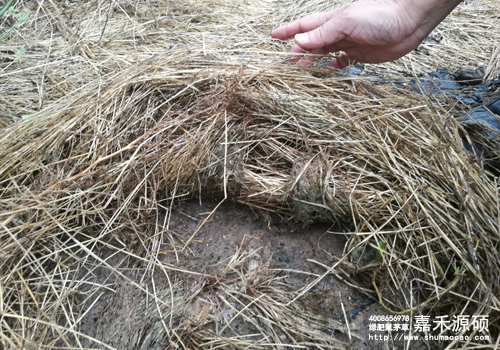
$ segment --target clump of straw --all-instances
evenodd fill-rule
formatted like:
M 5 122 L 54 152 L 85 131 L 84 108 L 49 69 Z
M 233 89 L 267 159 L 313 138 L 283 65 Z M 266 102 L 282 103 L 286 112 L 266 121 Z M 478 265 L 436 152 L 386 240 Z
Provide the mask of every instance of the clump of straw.
M 181 53 L 155 59 L 126 70 L 98 88 L 90 87 L 81 95 L 3 130 L 1 142 L 2 225 L 3 279 L 4 290 L 3 303 L 10 306 L 4 314 L 12 329 L 19 329 L 27 311 L 31 321 L 40 310 L 45 293 L 35 294 L 31 283 L 49 274 L 39 255 L 51 260 L 54 254 L 80 249 L 91 252 L 88 243 L 119 231 L 126 241 L 128 227 L 133 235 L 150 235 L 147 223 L 151 218 L 151 208 L 171 198 L 211 194 L 304 222 L 322 220 L 352 222 L 354 227 L 349 251 L 360 246 L 370 245 L 380 251 L 380 259 L 358 268 L 373 276 L 373 291 L 387 309 L 398 313 L 449 305 L 445 300 L 453 300 L 455 306 L 465 302 L 480 313 L 498 309 L 498 271 L 500 260 L 496 247 L 499 239 L 497 186 L 462 148 L 457 122 L 431 108 L 419 97 L 386 87 L 378 87 L 340 76 L 327 69 L 298 70 L 284 65 L 238 65 L 213 62 Z M 32 300 L 28 310 L 15 297 L 14 286 L 22 281 Z M 381 288 L 399 289 L 403 294 L 418 291 L 413 299 L 401 299 Z M 25 276 L 16 283 L 13 276 Z

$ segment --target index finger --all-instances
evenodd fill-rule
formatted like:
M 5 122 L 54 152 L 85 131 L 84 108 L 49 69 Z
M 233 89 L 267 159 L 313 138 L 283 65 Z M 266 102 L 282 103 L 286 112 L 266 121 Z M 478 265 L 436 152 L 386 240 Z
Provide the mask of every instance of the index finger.
M 332 11 L 328 12 L 324 12 L 316 13 L 309 15 L 273 30 L 271 34 L 272 37 L 283 40 L 293 37 L 297 34 L 311 31 L 322 25 L 329 20 L 330 20 L 333 15 Z

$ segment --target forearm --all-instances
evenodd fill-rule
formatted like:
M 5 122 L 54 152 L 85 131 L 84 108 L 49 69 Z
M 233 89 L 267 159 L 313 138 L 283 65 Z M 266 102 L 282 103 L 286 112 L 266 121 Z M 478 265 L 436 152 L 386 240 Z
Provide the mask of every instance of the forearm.
M 424 38 L 443 20 L 445 19 L 462 0 L 387 0 L 394 3 L 399 9 L 401 15 L 414 22 L 418 32 Z

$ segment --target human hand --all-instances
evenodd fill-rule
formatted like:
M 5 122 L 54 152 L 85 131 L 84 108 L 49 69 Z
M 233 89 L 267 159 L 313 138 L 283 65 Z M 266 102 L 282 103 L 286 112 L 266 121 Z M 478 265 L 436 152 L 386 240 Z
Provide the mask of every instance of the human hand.
M 395 60 L 417 48 L 422 41 L 454 8 L 461 0 L 376 0 L 355 2 L 331 11 L 313 14 L 276 29 L 271 33 L 272 37 L 284 40 L 295 36 L 295 44 L 289 52 L 293 53 L 292 61 L 300 58 L 304 52 L 319 55 L 324 55 L 334 52 L 342 53 L 328 64 L 339 69 L 346 67 L 350 61 L 369 63 L 380 63 Z M 316 58 L 306 55 L 300 63 L 306 65 L 312 63 Z

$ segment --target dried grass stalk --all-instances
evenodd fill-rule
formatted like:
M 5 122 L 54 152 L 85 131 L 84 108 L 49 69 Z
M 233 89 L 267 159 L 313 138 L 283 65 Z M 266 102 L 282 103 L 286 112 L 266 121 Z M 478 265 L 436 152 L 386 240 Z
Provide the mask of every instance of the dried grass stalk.
M 235 201 L 306 223 L 321 220 L 354 223 L 351 247 L 368 245 L 377 249 L 384 242 L 376 283 L 380 291 L 395 285 L 407 294 L 417 280 L 418 302 L 435 309 L 451 298 L 457 306 L 474 299 L 471 304 L 483 311 L 500 310 L 498 298 L 500 257 L 498 251 L 498 192 L 496 183 L 473 161 L 462 147 L 458 124 L 445 113 L 429 107 L 421 97 L 387 87 L 376 87 L 361 81 L 348 79 L 328 69 L 316 68 L 301 70 L 285 65 L 242 65 L 206 61 L 203 56 L 185 59 L 186 53 L 180 52 L 133 66 L 97 87 L 90 86 L 76 98 L 53 106 L 34 116 L 3 130 L 1 139 L 2 235 L 4 302 L 12 322 L 20 309 L 14 293 L 14 275 L 36 280 L 44 277 L 43 264 L 31 258 L 38 247 L 44 247 L 46 257 L 52 256 L 50 242 L 58 242 L 56 250 L 67 251 L 67 237 L 102 237 L 127 227 L 146 236 L 143 226 L 151 217 L 149 209 L 174 197 L 198 195 L 224 196 Z M 403 311 L 418 306 L 384 293 L 394 311 Z M 29 319 L 39 312 L 42 295 L 33 295 Z M 9 325 L 14 333 L 22 325 L 15 321 Z M 456 287 L 457 276 L 465 282 Z
M 269 40 L 269 30 L 282 22 L 341 3 L 327 1 L 296 2 L 248 1 L 243 3 L 203 1 L 92 2 L 68 6 L 58 2 L 15 2 L 15 8 L 30 14 L 19 26 L 12 14 L 2 17 L 1 31 L 13 30 L 0 45 L 2 61 L 0 119 L 0 344 L 6 348 L 46 346 L 73 347 L 111 347 L 78 331 L 79 323 L 104 290 L 114 290 L 112 285 L 94 280 L 93 269 L 103 266 L 141 292 L 150 307 L 167 319 L 152 327 L 165 336 L 150 343 L 191 348 L 267 346 L 268 337 L 254 343 L 185 321 L 186 315 L 175 313 L 184 307 L 210 318 L 197 296 L 206 299 L 204 285 L 195 290 L 184 290 L 183 278 L 199 276 L 196 271 L 178 270 L 157 260 L 158 241 L 169 227 L 160 226 L 158 208 L 169 208 L 175 198 L 219 196 L 265 211 L 277 213 L 288 219 L 309 223 L 317 220 L 353 223 L 348 253 L 355 260 L 339 264 L 344 270 L 368 275 L 371 284 L 360 286 L 366 292 L 379 291 L 382 303 L 396 313 L 422 308 L 448 314 L 489 314 L 492 334 L 498 334 L 500 285 L 498 183 L 461 148 L 462 129 L 451 116 L 426 98 L 384 86 L 373 86 L 369 80 L 349 79 L 322 68 L 302 69 L 276 63 L 284 58 L 289 44 Z M 423 43 L 429 55 L 415 53 L 397 62 L 376 67 L 386 76 L 403 71 L 418 74 L 445 67 L 454 72 L 470 62 L 484 62 L 500 35 L 496 2 L 492 0 L 462 6 L 436 30 L 443 40 Z M 312 285 L 295 294 L 286 289 L 279 278 L 270 278 L 252 295 L 237 294 L 249 307 L 246 317 L 257 310 L 264 322 L 254 324 L 278 346 L 282 345 L 277 329 L 294 329 L 287 339 L 295 345 L 322 344 L 323 348 L 343 347 L 318 331 L 328 323 L 309 313 L 294 319 L 301 307 L 300 298 Z M 104 246 L 147 265 L 146 273 L 161 272 L 166 279 L 178 273 L 167 291 L 155 291 L 153 277 L 146 287 L 96 253 Z M 240 273 L 226 278 L 242 281 L 249 279 L 238 254 L 231 266 Z M 189 242 L 176 242 L 180 249 L 189 249 Z M 417 291 L 415 299 L 396 298 Z M 301 326 L 305 322 L 315 325 L 312 329 Z M 133 242 L 141 242 L 140 255 Z M 488 67 L 499 66 L 493 59 Z

